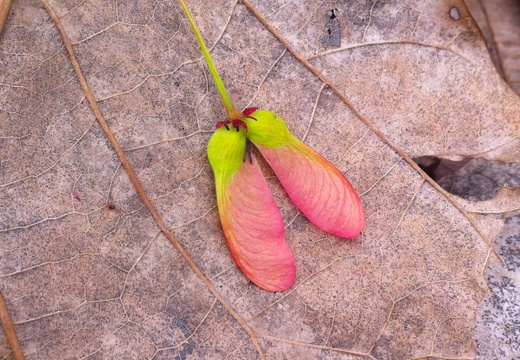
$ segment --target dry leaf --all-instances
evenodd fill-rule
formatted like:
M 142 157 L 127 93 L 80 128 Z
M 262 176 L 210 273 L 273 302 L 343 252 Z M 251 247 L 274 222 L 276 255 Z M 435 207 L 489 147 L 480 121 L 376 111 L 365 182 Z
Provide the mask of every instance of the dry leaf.
M 482 32 L 493 60 L 498 71 L 511 87 L 515 91 L 520 94 L 520 10 L 520 2 L 513 0 L 495 0 L 491 1 L 471 0 L 466 0 L 466 3 Z
M 397 359 L 426 357 L 475 358 L 474 330 L 476 310 L 487 291 L 483 275 L 491 250 L 484 238 L 488 219 L 472 218 L 409 162 L 410 157 L 432 155 L 455 159 L 466 156 L 518 162 L 520 101 L 495 72 L 477 28 L 461 1 L 337 3 L 342 47 L 326 50 L 321 47 L 329 3 L 314 1 L 253 1 L 261 17 L 253 16 L 246 1 L 188 2 L 232 97 L 240 109 L 252 104 L 278 112 L 293 132 L 334 163 L 359 191 L 367 213 L 366 229 L 356 240 L 343 240 L 321 232 L 296 211 L 274 176 L 267 178 L 286 222 L 286 236 L 297 261 L 297 283 L 289 292 L 272 294 L 251 285 L 236 267 L 227 250 L 218 219 L 211 172 L 204 150 L 216 122 L 225 118 L 224 109 L 205 68 L 190 29 L 176 1 L 50 1 L 72 44 L 95 99 L 146 191 L 191 258 L 223 297 L 222 303 L 186 263 L 161 232 L 137 194 L 91 110 L 54 24 L 39 1 L 15 1 L 0 41 L 1 150 L 0 175 L 0 288 L 5 296 L 27 358 L 237 359 L 360 358 Z M 297 58 L 267 29 L 268 25 L 296 51 Z M 6 341 L 1 337 L 0 357 L 10 356 Z M 311 72 L 310 65 L 326 76 L 320 79 Z M 240 322 L 227 310 L 230 305 L 237 311 Z M 267 177 L 273 173 L 262 163 Z

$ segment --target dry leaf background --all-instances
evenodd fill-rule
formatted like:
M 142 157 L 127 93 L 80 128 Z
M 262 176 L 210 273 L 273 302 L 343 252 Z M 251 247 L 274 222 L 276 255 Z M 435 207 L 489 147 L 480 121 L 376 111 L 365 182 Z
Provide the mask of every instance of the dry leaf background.
M 428 155 L 456 160 L 467 156 L 518 163 L 520 99 L 496 73 L 478 28 L 461 1 L 352 2 L 294 1 L 251 1 L 261 16 L 295 50 L 296 57 L 250 12 L 248 1 L 188 1 L 231 95 L 240 109 L 252 104 L 278 112 L 293 131 L 339 167 L 359 191 L 367 213 L 367 227 L 356 240 L 341 240 L 318 230 L 297 212 L 266 165 L 262 165 L 286 223 L 286 237 L 297 259 L 297 284 L 287 293 L 267 293 L 250 284 L 232 262 L 219 226 L 212 176 L 204 150 L 216 122 L 226 116 L 187 23 L 176 1 L 48 1 L 64 26 L 95 99 L 150 198 L 190 256 L 243 322 L 237 321 L 189 267 L 164 236 L 138 196 L 88 104 L 56 27 L 39 1 L 15 0 L 0 42 L 0 157 L 0 287 L 6 299 L 27 359 L 225 359 L 340 359 L 475 358 L 477 351 L 474 338 L 477 308 L 488 292 L 483 272 L 494 256 L 486 239 L 496 238 L 502 226 L 501 213 L 518 209 L 518 188 L 502 189 L 495 199 L 476 204 L 448 195 L 412 166 L 408 159 Z M 325 51 L 321 46 L 326 11 L 334 6 L 341 12 L 342 48 Z M 11 357 L 4 335 L 0 334 L 0 357 Z M 320 80 L 301 59 L 325 76 Z M 460 20 L 449 15 L 452 7 L 459 9 Z
M 491 0 L 487 1 L 475 0 L 467 0 L 466 3 L 486 40 L 489 51 L 497 70 L 512 88 L 520 95 L 520 63 L 518 60 L 520 57 L 520 48 L 518 45 L 520 41 L 519 21 L 520 15 L 520 4 L 515 0 Z

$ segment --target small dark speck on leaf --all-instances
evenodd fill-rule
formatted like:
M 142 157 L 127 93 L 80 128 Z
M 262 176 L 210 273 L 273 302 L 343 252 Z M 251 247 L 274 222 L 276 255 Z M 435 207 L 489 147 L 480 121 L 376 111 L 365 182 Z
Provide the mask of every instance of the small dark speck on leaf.
M 81 199 L 77 193 L 73 192 L 71 192 L 71 194 L 74 198 L 75 200 L 80 201 L 81 201 Z
M 450 7 L 449 13 L 452 18 L 457 21 L 458 20 L 460 20 L 461 16 L 458 8 L 456 7 L 452 7 L 451 9 Z
M 115 210 L 116 208 L 117 207 L 113 204 L 109 203 L 108 205 L 108 209 L 111 210 Z

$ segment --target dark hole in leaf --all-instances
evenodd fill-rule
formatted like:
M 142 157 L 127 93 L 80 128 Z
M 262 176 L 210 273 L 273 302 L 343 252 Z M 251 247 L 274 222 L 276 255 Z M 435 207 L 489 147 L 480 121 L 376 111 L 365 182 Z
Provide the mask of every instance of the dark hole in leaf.
M 338 10 L 339 9 L 331 9 L 331 10 L 327 12 L 328 17 L 331 19 L 335 19 L 337 18 Z
M 520 186 L 520 163 L 507 163 L 480 159 L 466 158 L 460 161 L 456 161 L 430 156 L 425 156 L 413 159 L 429 176 L 448 192 L 468 200 L 477 201 L 488 200 L 494 198 L 498 190 L 504 186 L 513 187 Z

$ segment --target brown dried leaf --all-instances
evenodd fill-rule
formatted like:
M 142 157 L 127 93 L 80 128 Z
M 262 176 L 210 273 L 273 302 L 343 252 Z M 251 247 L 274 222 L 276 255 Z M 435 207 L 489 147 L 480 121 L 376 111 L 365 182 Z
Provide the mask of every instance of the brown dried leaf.
M 253 5 L 281 38 L 327 78 L 336 94 L 290 53 L 241 2 L 222 0 L 210 3 L 188 2 L 231 94 L 240 109 L 252 104 L 279 112 L 294 133 L 335 163 L 358 189 L 367 212 L 367 227 L 356 240 L 342 240 L 321 232 L 297 212 L 266 165 L 262 165 L 287 225 L 286 237 L 297 259 L 297 283 L 288 293 L 267 293 L 250 284 L 233 263 L 225 244 L 216 211 L 212 176 L 205 155 L 205 146 L 217 121 L 225 117 L 223 106 L 210 80 L 191 32 L 176 1 L 50 1 L 66 30 L 97 103 L 159 213 L 225 301 L 220 303 L 163 236 L 134 189 L 87 102 L 56 29 L 41 4 L 32 0 L 15 1 L 0 42 L 1 144 L 0 282 L 27 358 L 238 359 L 272 358 L 395 359 L 426 357 L 475 358 L 474 336 L 475 312 L 487 290 L 482 276 L 491 251 L 476 223 L 408 161 L 412 157 L 432 155 L 456 159 L 467 155 L 518 162 L 520 101 L 495 72 L 475 24 L 460 1 L 390 3 L 375 2 L 339 4 L 342 48 L 323 51 L 321 41 L 330 4 L 317 1 L 255 1 Z M 254 331 L 250 335 L 225 307 L 230 304 Z M 2 337 L 0 356 L 10 356 Z M 461 19 L 449 16 L 455 6 Z M 258 338 L 263 355 L 254 344 Z
M 515 0 L 466 0 L 467 5 L 482 31 L 496 67 L 499 72 L 511 87 L 515 91 L 520 94 L 520 8 L 520 3 Z

